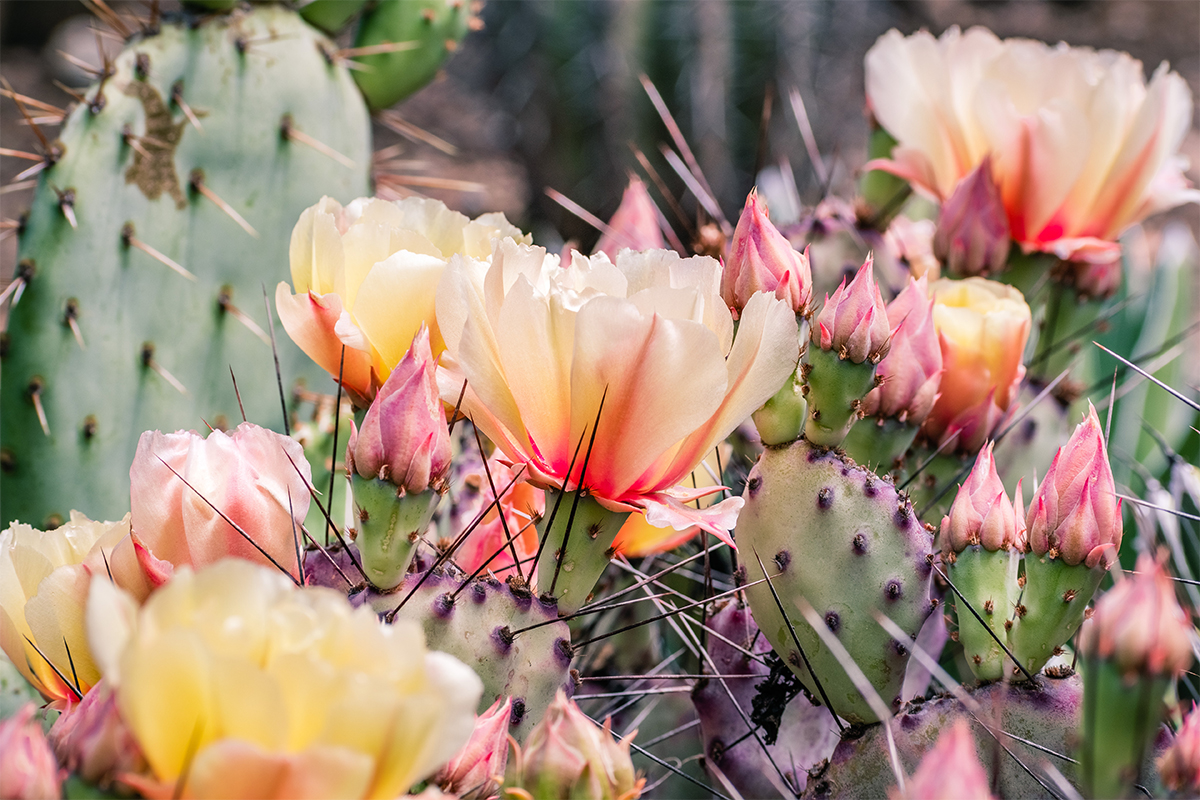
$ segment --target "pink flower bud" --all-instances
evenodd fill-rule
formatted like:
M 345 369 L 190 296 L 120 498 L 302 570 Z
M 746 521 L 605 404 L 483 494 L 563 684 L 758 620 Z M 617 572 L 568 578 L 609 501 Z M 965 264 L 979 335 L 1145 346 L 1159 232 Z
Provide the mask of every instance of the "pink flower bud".
M 934 255 L 955 275 L 964 276 L 984 275 L 999 272 L 1006 264 L 1011 242 L 1007 214 L 992 175 L 991 155 L 984 157 L 978 166 L 958 183 L 950 197 L 942 205 L 933 242 Z
M 916 772 L 906 783 L 904 793 L 894 789 L 889 794 L 890 800 L 990 800 L 989 779 L 987 772 L 980 763 L 969 724 L 960 718 L 951 728 L 940 735 L 935 745 L 923 758 Z
M 1027 552 L 1029 548 L 1028 539 L 1028 531 L 1025 518 L 1026 516 L 1022 492 L 1022 479 L 1018 481 L 1013 497 L 1013 505 L 1015 521 L 1015 532 L 1013 546 L 1018 552 Z
M 132 528 L 138 539 L 159 561 L 198 568 L 231 556 L 270 565 L 272 560 L 299 578 L 294 538 L 308 511 L 310 500 L 311 470 L 300 445 L 295 440 L 245 422 L 230 435 L 215 430 L 205 439 L 193 431 L 165 434 L 155 431 L 142 434 L 130 471 Z
M 992 453 L 993 443 L 989 442 L 979 453 L 974 467 L 967 480 L 960 488 L 951 506 L 949 515 L 942 519 L 940 535 L 942 551 L 959 553 L 969 545 L 981 545 L 988 551 L 1006 550 L 1016 545 L 1016 523 L 1014 510 L 997 473 Z
M 609 719 L 600 727 L 589 718 L 560 689 L 540 723 L 530 732 L 524 748 L 516 753 L 515 781 L 509 783 L 535 797 L 566 797 L 594 800 L 617 797 L 635 800 L 640 796 L 646 778 L 637 778 L 630 756 L 630 743 L 635 733 L 618 742 L 612 739 Z
M 1051 558 L 1062 558 L 1067 565 L 1085 564 L 1091 568 L 1102 562 L 1106 567 L 1116 559 L 1122 538 L 1121 503 L 1115 495 L 1115 485 L 1108 459 L 1101 426 L 1094 409 L 1089 403 L 1089 416 L 1076 428 L 1067 444 L 1057 452 L 1037 492 L 1031 500 L 1026 521 L 1031 549 L 1038 556 L 1049 554 Z
M 1157 761 L 1158 770 L 1164 785 L 1173 792 L 1183 796 L 1194 796 L 1200 794 L 1200 712 L 1194 704 L 1192 711 L 1186 716 L 1172 743 Z
M 116 696 L 103 679 L 87 693 L 81 702 L 70 705 L 55 722 L 49 733 L 49 739 L 60 761 L 67 770 L 82 777 L 87 783 L 108 787 L 122 774 L 145 772 L 147 766 L 142 751 L 135 738 L 124 722 L 117 707 Z
M 1188 615 L 1177 602 L 1173 582 L 1161 565 L 1148 555 L 1143 554 L 1139 559 L 1135 573 L 1117 583 L 1097 602 L 1091 619 L 1086 621 L 1080 632 L 1080 650 L 1084 655 L 1113 661 L 1128 682 L 1138 676 L 1168 676 L 1174 679 L 1189 667 L 1192 661 L 1190 638 L 1192 627 Z
M 933 300 L 929 299 L 926 278 L 914 279 L 887 307 L 887 320 L 893 331 L 889 354 L 880 362 L 876 374 L 883 382 L 865 396 L 860 409 L 868 416 L 894 417 L 913 425 L 920 425 L 928 415 L 938 395 L 943 366 L 941 349 L 933 318 Z
M 437 774 L 433 780 L 443 791 L 456 795 L 462 800 L 481 800 L 497 796 L 499 787 L 503 780 L 508 759 L 508 733 L 512 710 L 512 698 L 498 698 L 489 709 L 477 717 L 474 730 L 469 741 Z
M 737 313 L 746 305 L 753 294 L 760 291 L 772 292 L 779 299 L 785 300 L 797 314 L 807 314 L 812 298 L 812 278 L 808 255 L 797 252 L 786 237 L 770 221 L 766 204 L 758 195 L 756 190 L 752 190 L 748 197 L 729 248 L 729 256 L 723 272 L 721 294 L 726 303 Z
M 0 720 L 0 797 L 15 800 L 42 800 L 46 798 L 58 798 L 61 794 L 61 777 L 55 757 L 39 723 L 34 719 L 36 708 L 29 702 L 8 719 Z
M 413 340 L 411 348 L 389 376 L 366 413 L 361 430 L 353 426 L 347 453 L 348 467 L 364 478 L 376 478 L 389 481 L 410 493 L 418 493 L 443 481 L 450 467 L 451 449 L 448 430 L 435 378 L 436 365 L 431 352 L 428 329 L 422 326 Z
M 657 211 L 644 183 L 634 176 L 625 190 L 621 202 L 609 223 L 609 229 L 601 236 L 594 249 L 593 254 L 603 252 L 615 261 L 619 251 L 627 248 L 637 251 L 665 248 Z
M 874 279 L 872 257 L 868 257 L 848 287 L 844 279 L 832 297 L 826 296 L 825 303 L 816 320 L 812 335 L 813 341 L 823 349 L 836 351 L 841 358 L 861 364 L 868 359 L 877 364 L 889 352 L 891 333 L 886 308 Z

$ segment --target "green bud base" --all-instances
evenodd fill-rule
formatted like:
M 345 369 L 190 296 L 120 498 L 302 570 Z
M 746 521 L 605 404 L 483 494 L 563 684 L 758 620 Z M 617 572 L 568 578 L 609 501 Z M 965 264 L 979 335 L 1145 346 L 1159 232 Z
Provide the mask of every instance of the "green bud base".
M 862 420 L 851 428 L 842 444 L 842 448 L 857 462 L 865 465 L 882 475 L 894 471 L 915 439 L 920 427 L 891 418 L 868 417 Z
M 1106 572 L 1103 567 L 1089 568 L 1084 565 L 1068 566 L 1060 560 L 1027 554 L 1024 560 L 1026 582 L 1020 597 L 1009 636 L 1009 645 L 1014 655 L 1030 674 L 1036 674 L 1065 642 L 1070 639 L 1082 624 L 1085 610 Z
M 1139 677 L 1127 682 L 1114 663 L 1094 658 L 1084 659 L 1082 666 L 1084 682 L 1082 743 L 1079 755 L 1079 769 L 1084 797 L 1101 799 L 1134 797 L 1134 788 L 1147 750 L 1154 738 L 1163 714 L 1163 699 L 1170 683 L 1168 677 Z
M 767 446 L 785 445 L 796 440 L 803 434 L 807 413 L 807 405 L 798 375 L 794 374 L 784 383 L 782 388 L 751 416 L 763 444 Z
M 804 430 L 805 437 L 812 443 L 826 447 L 839 447 L 858 418 L 857 404 L 874 386 L 876 365 L 868 361 L 858 364 L 842 359 L 834 352 L 824 350 L 810 343 L 804 357 L 805 395 L 808 403 L 809 417 Z
M 366 479 L 355 474 L 351 483 L 358 528 L 356 540 L 365 572 L 372 585 L 385 592 L 394 589 L 404 578 L 415 551 L 416 542 L 428 528 L 442 495 L 432 489 L 416 494 L 397 494 L 398 488 L 392 483 L 376 479 Z
M 559 613 L 572 614 L 586 603 L 594 587 L 613 556 L 612 544 L 629 513 L 609 511 L 590 496 L 551 490 L 546 495 L 546 516 L 538 523 L 539 541 L 544 538 L 545 542 L 537 565 L 538 587 L 541 592 L 549 592 L 557 599 Z M 558 512 L 550 519 L 556 505 Z
M 1003 677 L 1005 656 L 999 642 L 1004 642 L 1007 635 L 1005 623 L 1011 618 L 1019 592 L 1017 581 L 1019 554 L 1012 550 L 989 551 L 975 544 L 963 550 L 947 568 L 947 575 L 962 597 L 948 591 L 947 599 L 953 609 L 959 641 L 963 648 L 967 662 L 976 679 L 981 682 L 997 681 Z M 964 600 L 982 618 L 987 628 L 963 604 Z

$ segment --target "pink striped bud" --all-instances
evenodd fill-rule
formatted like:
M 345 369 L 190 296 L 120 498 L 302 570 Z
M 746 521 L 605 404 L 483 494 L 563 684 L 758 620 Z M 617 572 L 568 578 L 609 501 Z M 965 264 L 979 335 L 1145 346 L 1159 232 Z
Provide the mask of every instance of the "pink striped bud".
M 1106 567 L 1116 560 L 1122 537 L 1121 504 L 1115 493 L 1115 485 L 1107 455 L 1101 427 L 1094 408 L 1089 405 L 1089 415 L 1076 428 L 1067 444 L 1057 452 L 1041 485 L 1031 501 L 1026 520 L 1030 546 L 1033 553 L 1062 559 L 1068 566 L 1084 563 L 1091 568 L 1102 562 Z
M 988 275 L 1002 270 L 1007 260 L 1011 243 L 1008 219 L 999 191 L 993 179 L 990 155 L 984 157 L 978 166 L 958 183 L 953 192 L 942 206 L 933 242 L 934 253 L 952 274 L 960 276 Z
M 1144 553 L 1139 559 L 1135 573 L 1114 585 L 1096 604 L 1093 616 L 1081 628 L 1079 645 L 1082 654 L 1113 661 L 1127 681 L 1140 676 L 1168 676 L 1175 679 L 1191 665 L 1193 656 L 1190 641 L 1192 626 L 1188 616 L 1176 599 L 1174 583 L 1159 563 Z
M 989 442 L 979 453 L 974 467 L 967 480 L 960 488 L 947 515 L 941 523 L 940 538 L 943 551 L 958 553 L 970 545 L 982 545 L 987 551 L 1007 550 L 1017 543 L 1016 521 L 1013 506 L 997 473 L 992 452 L 994 442 Z
M 890 349 L 887 356 L 880 362 L 876 375 L 883 380 L 881 385 L 870 391 L 862 401 L 861 410 L 868 416 L 894 417 L 913 425 L 920 425 L 928 415 L 937 398 L 943 366 L 941 348 L 933 317 L 933 300 L 928 297 L 927 280 L 923 277 L 912 281 L 887 307 L 887 322 L 893 329 Z
M 29 702 L 8 719 L 0 721 L 0 797 L 15 800 L 40 800 L 44 798 L 56 798 L 61 796 L 61 777 L 55 757 L 38 722 L 34 718 L 36 710 L 34 704 Z
M 347 453 L 347 466 L 363 478 L 377 478 L 388 481 L 410 493 L 418 493 L 443 481 L 450 467 L 451 449 L 448 431 L 435 377 L 436 366 L 431 352 L 428 328 L 422 326 L 413 340 L 411 348 L 391 373 L 367 411 L 361 430 L 353 426 Z
M 794 249 L 787 238 L 770 221 L 766 204 L 753 189 L 747 199 L 729 248 L 729 256 L 723 272 L 721 294 L 726 303 L 737 312 L 744 308 L 754 293 L 761 291 L 773 292 L 776 298 L 786 301 L 797 314 L 807 315 L 812 298 L 812 277 L 807 251 L 802 254 Z
M 621 202 L 609 223 L 608 230 L 601 236 L 594 249 L 593 254 L 603 252 L 615 261 L 619 251 L 627 248 L 637 251 L 665 248 L 657 211 L 644 183 L 636 177 L 631 179 L 623 194 Z
M 1157 761 L 1158 770 L 1164 785 L 1173 792 L 1183 796 L 1200 796 L 1200 712 L 1193 704 L 1193 709 L 1185 718 L 1173 741 L 1164 754 Z
M 468 742 L 437 774 L 433 780 L 442 790 L 458 797 L 462 800 L 482 800 L 498 796 L 507 765 L 509 748 L 508 733 L 512 710 L 512 698 L 504 697 L 496 700 L 491 707 L 476 719 L 475 727 Z
M 837 352 L 840 358 L 856 363 L 863 363 L 869 359 L 876 364 L 888 353 L 891 340 L 891 331 L 884 302 L 873 277 L 873 259 L 869 256 L 848 286 L 844 279 L 831 298 L 827 295 L 812 332 L 812 339 L 824 350 Z
M 906 784 L 903 792 L 893 788 L 889 793 L 890 800 L 990 800 L 989 777 L 979 760 L 974 740 L 968 722 L 959 718 L 951 728 L 940 735 L 935 745 L 923 758 L 916 772 Z

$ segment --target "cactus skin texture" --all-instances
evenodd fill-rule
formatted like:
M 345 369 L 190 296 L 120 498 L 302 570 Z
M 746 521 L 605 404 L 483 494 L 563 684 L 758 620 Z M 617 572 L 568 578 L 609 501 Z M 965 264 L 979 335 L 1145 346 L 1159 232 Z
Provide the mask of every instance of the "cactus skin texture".
M 807 623 L 800 611 L 802 597 L 810 603 L 862 670 L 885 704 L 897 707 L 909 654 L 907 646 L 893 640 L 873 617 L 878 610 L 913 637 L 935 606 L 930 598 L 933 536 L 893 485 L 839 455 L 801 440 L 789 446 L 766 449 L 749 477 L 735 537 L 741 560 L 747 567 L 747 599 L 756 620 L 770 644 L 816 698 L 820 692 L 788 630 L 791 625 L 837 716 L 855 723 L 872 723 L 878 718 L 847 676 L 842 664 Z M 772 586 L 759 582 L 764 577 L 759 558 L 771 576 Z M 773 586 L 781 601 L 777 604 L 770 590 Z
M 289 233 L 301 211 L 324 194 L 348 199 L 369 193 L 370 141 L 369 115 L 347 69 L 327 61 L 318 47 L 333 47 L 294 13 L 274 5 L 235 14 L 203 18 L 198 27 L 169 23 L 155 36 L 134 40 L 115 62 L 115 73 L 103 83 L 98 113 L 83 103 L 71 113 L 60 135 L 64 156 L 42 174 L 17 255 L 34 272 L 10 317 L 0 400 L 4 526 L 16 518 L 39 526 L 76 508 L 102 519 L 125 513 L 129 500 L 128 468 L 141 430 L 199 429 L 242 421 L 229 370 L 235 373 L 247 419 L 281 427 L 282 417 L 271 346 L 238 319 L 242 314 L 267 329 L 262 286 L 287 275 Z M 276 335 L 285 385 L 301 374 L 317 389 L 330 383 L 278 326 Z M 355 162 L 348 166 L 282 133 L 284 121 Z M 193 177 L 245 218 L 259 235 L 252 236 L 192 184 Z M 135 245 L 134 239 L 167 256 L 196 276 L 191 281 Z M 44 409 L 50 435 L 41 429 L 35 399 Z M 204 128 L 190 124 L 181 100 Z M 171 385 L 168 374 L 187 390 L 186 396 Z
M 455 49 L 471 25 L 471 14 L 467 0 L 383 0 L 361 21 L 354 47 L 360 48 L 403 43 L 416 43 L 415 47 L 388 52 L 367 54 L 355 58 L 365 68 L 354 72 L 354 77 L 372 110 L 386 108 L 411 94 L 431 80 L 443 62 Z

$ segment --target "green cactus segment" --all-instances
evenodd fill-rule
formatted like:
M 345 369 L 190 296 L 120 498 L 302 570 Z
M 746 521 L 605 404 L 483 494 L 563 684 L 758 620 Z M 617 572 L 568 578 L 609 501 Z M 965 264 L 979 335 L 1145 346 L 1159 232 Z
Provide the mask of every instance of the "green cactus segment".
M 386 593 L 400 584 L 412 560 L 416 544 L 428 527 L 443 495 L 431 489 L 415 494 L 405 494 L 390 482 L 377 479 L 367 479 L 355 474 L 351 479 L 352 493 L 358 527 L 356 540 L 362 559 L 362 565 L 372 585 Z
M 841 446 L 856 462 L 868 465 L 881 474 L 894 471 L 900 466 L 906 453 L 913 443 L 920 428 L 892 418 L 867 417 L 851 428 Z
M 1006 642 L 1008 622 L 1012 616 L 1020 590 L 1017 583 L 1020 555 L 1014 550 L 987 551 L 980 544 L 965 548 L 946 569 L 947 576 L 961 595 L 948 593 L 957 629 L 958 640 L 962 645 L 969 667 L 978 681 L 994 681 L 1003 678 L 1005 655 L 999 642 Z M 971 608 L 963 606 L 964 600 Z M 979 615 L 971 614 L 972 608 Z
M 537 584 L 539 591 L 548 592 L 557 599 L 559 610 L 565 614 L 574 613 L 588 601 L 597 582 L 614 555 L 612 545 L 628 514 L 608 510 L 590 496 L 548 491 L 546 497 L 547 515 L 538 523 L 539 541 L 545 541 L 537 565 Z
M 15 519 L 39 525 L 74 508 L 100 519 L 118 518 L 129 509 L 128 471 L 140 432 L 238 424 L 242 419 L 229 370 L 235 374 L 247 418 L 262 425 L 283 426 L 262 289 L 288 277 L 288 238 L 301 212 L 325 194 L 346 200 L 369 193 L 370 118 L 347 69 L 327 62 L 317 47 L 328 43 L 294 13 L 269 5 L 240 15 L 212 17 L 196 27 L 164 25 L 160 34 L 133 42 L 114 62 L 115 73 L 86 96 L 104 100 L 76 107 L 61 130 L 62 158 L 43 172 L 19 246 L 19 257 L 33 271 L 18 304 L 11 311 L 0 395 L 3 525 Z M 276 336 L 285 386 L 301 375 L 322 389 L 329 381 L 276 325 Z M 297 130 L 355 162 L 354 169 L 283 133 L 285 116 Z M 257 234 L 250 234 L 212 198 L 234 210 Z
M 366 0 L 311 0 L 299 6 L 299 13 L 308 23 L 331 35 L 338 33 L 366 4 Z
M 794 374 L 784 384 L 782 388 L 761 407 L 753 413 L 752 419 L 763 444 L 767 446 L 776 446 L 791 443 L 803 435 L 807 414 L 807 405 L 798 374 Z
M 1083 564 L 1068 566 L 1060 560 L 1036 556 L 1030 553 L 1024 557 L 1025 583 L 1009 635 L 1009 645 L 1013 654 L 1029 673 L 1037 673 L 1064 643 L 1072 637 L 1083 622 L 1085 610 L 1107 571 L 1102 567 L 1089 568 Z
M 396 620 L 412 619 L 423 627 L 428 648 L 449 653 L 476 670 L 485 687 L 478 711 L 482 712 L 499 697 L 509 696 L 514 699 L 512 735 L 520 741 L 541 718 L 558 688 L 574 691 L 569 672 L 572 653 L 568 624 L 557 620 L 557 606 L 535 597 L 519 583 L 511 587 L 492 578 L 474 580 L 460 590 L 466 576 L 450 565 L 430 573 L 412 572 L 393 594 L 371 594 L 368 601 L 377 612 L 386 616 L 424 577 L 424 582 L 394 615 Z
M 805 438 L 814 444 L 824 447 L 839 447 L 858 418 L 858 403 L 874 386 L 876 366 L 868 360 L 860 364 L 841 359 L 836 353 L 823 350 L 810 342 L 805 355 L 802 371 L 806 384 L 804 393 L 808 403 L 809 418 L 804 429 Z
M 1082 739 L 1079 755 L 1079 770 L 1083 797 L 1121 798 L 1138 796 L 1134 789 L 1148 750 L 1158 731 L 1164 708 L 1164 697 L 1171 683 L 1169 677 L 1144 678 L 1131 682 L 1126 680 L 1115 663 L 1087 657 L 1082 664 L 1084 683 Z
M 896 176 L 882 170 L 869 170 L 863 176 L 860 182 L 861 199 L 867 212 L 863 217 L 870 227 L 880 231 L 885 230 L 891 221 L 900 211 L 911 192 L 907 182 Z M 875 127 L 871 132 L 868 145 L 868 159 L 889 158 L 897 141 L 881 127 Z
M 469 5 L 465 0 L 383 0 L 362 19 L 354 47 L 386 50 L 395 45 L 391 52 L 369 52 L 355 58 L 363 67 L 354 71 L 354 78 L 372 110 L 379 110 L 390 106 L 418 90 L 432 79 L 441 65 L 465 35 L 470 25 Z
M 877 623 L 874 614 L 882 613 L 913 637 L 935 605 L 930 600 L 933 537 L 893 485 L 831 452 L 816 448 L 802 440 L 784 448 L 768 448 L 750 474 L 735 536 L 748 581 L 746 596 L 756 621 L 769 642 L 816 698 L 820 690 L 804 663 L 805 655 L 837 715 L 852 722 L 874 722 L 877 717 L 847 675 L 844 667 L 803 618 L 801 599 L 811 604 L 862 670 L 885 704 L 897 705 L 908 657 L 907 644 L 896 641 Z M 764 584 L 760 558 L 771 578 L 771 585 Z M 804 652 L 797 651 L 792 629 Z

